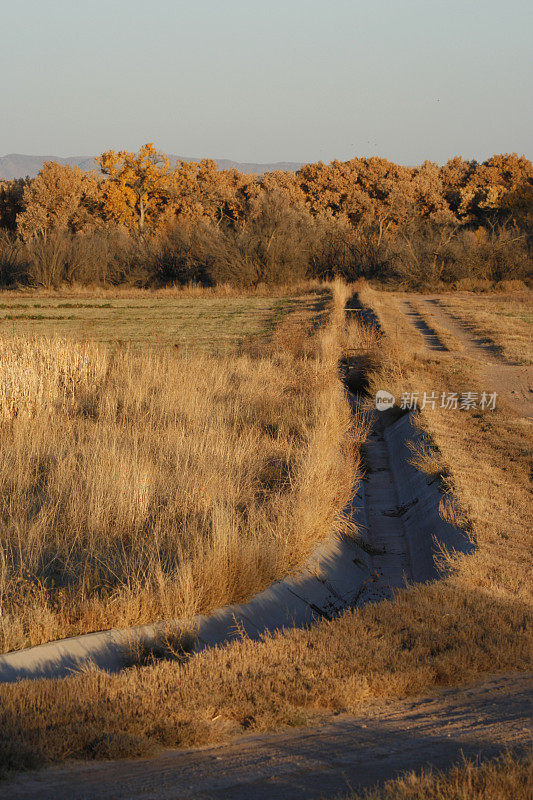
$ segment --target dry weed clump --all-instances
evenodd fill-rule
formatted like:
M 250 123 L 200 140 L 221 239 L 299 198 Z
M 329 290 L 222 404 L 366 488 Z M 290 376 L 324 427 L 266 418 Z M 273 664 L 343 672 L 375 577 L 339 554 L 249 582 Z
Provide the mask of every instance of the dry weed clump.
M 279 349 L 259 358 L 244 354 L 222 357 L 118 346 L 111 349 L 89 342 L 12 338 L 0 341 L 3 378 L 0 388 L 0 517 L 3 525 L 0 540 L 0 648 L 4 651 L 92 630 L 188 616 L 248 597 L 303 562 L 315 543 L 342 522 L 341 514 L 354 482 L 358 456 L 351 443 L 355 432 L 339 376 L 339 287 L 335 288 L 331 322 L 306 336 L 305 352 Z
M 446 771 L 423 770 L 421 773 L 411 772 L 386 782 L 382 787 L 371 789 L 360 794 L 346 796 L 343 800 L 529 800 L 533 788 L 532 771 L 533 765 L 531 757 L 523 757 L 509 752 L 497 758 L 486 762 L 480 761 L 464 760 Z

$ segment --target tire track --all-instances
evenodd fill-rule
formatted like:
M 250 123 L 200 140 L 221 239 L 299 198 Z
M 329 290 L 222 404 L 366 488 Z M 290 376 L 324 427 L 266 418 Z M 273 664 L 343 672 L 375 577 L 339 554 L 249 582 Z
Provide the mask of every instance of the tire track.
M 472 359 L 480 368 L 480 376 L 484 390 L 496 393 L 506 404 L 516 417 L 529 421 L 533 420 L 533 365 L 519 365 L 508 361 L 499 353 L 497 348 L 481 337 L 474 336 L 463 322 L 441 305 L 439 296 L 424 296 L 419 299 L 426 304 L 429 312 L 440 326 L 448 330 L 463 346 L 463 354 Z M 446 351 L 442 355 L 458 355 L 454 351 Z M 399 303 L 401 310 L 408 316 L 403 306 Z M 427 342 L 429 349 L 436 350 L 431 348 Z
M 448 352 L 448 348 L 443 342 L 435 329 L 431 327 L 414 306 L 407 300 L 403 302 L 404 308 L 404 312 L 410 319 L 412 323 L 421 334 L 424 339 L 425 343 L 430 350 L 444 352 Z

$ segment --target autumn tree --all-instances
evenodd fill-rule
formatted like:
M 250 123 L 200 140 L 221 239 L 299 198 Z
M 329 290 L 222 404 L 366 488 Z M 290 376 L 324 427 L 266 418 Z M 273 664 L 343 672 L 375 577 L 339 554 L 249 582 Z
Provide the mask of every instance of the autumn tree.
M 468 201 L 465 202 L 465 188 L 477 166 L 476 161 L 466 161 L 461 156 L 456 156 L 449 160 L 439 171 L 442 184 L 443 195 L 449 207 L 457 220 L 468 213 Z
M 24 209 L 17 217 L 17 228 L 23 239 L 28 240 L 36 236 L 46 236 L 51 230 L 75 232 L 91 226 L 91 208 L 95 203 L 95 199 L 98 192 L 98 182 L 92 174 L 82 172 L 79 168 L 52 162 L 45 162 L 37 177 L 26 185 L 23 192 L 22 204 Z
M 495 155 L 481 163 L 454 157 L 443 166 L 428 161 L 410 168 L 382 158 L 361 158 L 304 165 L 297 173 L 275 171 L 257 175 L 219 169 L 212 159 L 173 164 L 149 142 L 136 153 L 107 151 L 98 159 L 102 174 L 82 173 L 79 169 L 47 161 L 35 180 L 0 182 L 0 227 L 5 228 L 0 246 L 0 276 L 12 281 L 24 271 L 32 283 L 50 287 L 71 281 L 162 283 L 196 281 L 210 283 L 228 280 L 243 285 L 294 280 L 307 274 L 328 278 L 339 273 L 351 281 L 359 276 L 420 286 L 475 277 L 497 281 L 510 274 L 523 278 L 530 263 L 533 210 L 533 168 L 529 159 L 512 154 Z
M 414 175 L 414 170 L 380 158 L 360 159 L 356 158 L 346 162 L 334 161 L 327 165 L 322 163 L 306 165 L 298 171 L 297 176 L 308 205 L 313 213 L 327 212 L 333 216 L 346 215 L 353 225 L 359 224 L 363 221 L 376 220 L 382 235 L 389 227 L 403 221 L 412 207 L 414 198 L 413 189 L 410 185 Z
M 263 191 L 269 193 L 276 192 L 285 196 L 292 205 L 305 204 L 306 198 L 301 187 L 296 173 L 279 170 L 270 172 L 266 172 L 261 176 L 257 182 L 258 191 Z
M 168 206 L 165 212 L 165 219 L 182 222 L 193 223 L 203 220 L 219 220 L 223 217 L 226 204 L 230 203 L 235 195 L 235 188 L 228 173 L 219 170 L 216 162 L 211 159 L 203 159 L 196 162 L 178 161 L 171 172 L 169 178 Z
M 513 224 L 527 232 L 530 240 L 533 238 L 533 181 L 527 181 L 508 193 L 503 199 L 501 206 L 501 214 L 506 218 L 512 220 Z
M 508 205 L 507 199 L 510 194 L 520 194 L 533 185 L 533 169 L 530 161 L 523 156 L 519 157 L 514 153 L 493 156 L 480 165 L 473 176 L 475 180 L 475 189 L 471 212 L 475 219 L 484 222 L 491 224 L 502 220 Z
M 497 220 L 513 203 L 511 197 L 520 197 L 527 196 L 528 188 L 533 186 L 533 169 L 531 161 L 514 153 L 495 155 L 480 164 L 475 161 L 466 162 L 459 158 L 452 159 L 442 169 L 442 173 L 444 192 L 457 216 L 460 221 L 485 224 L 490 220 Z
M 111 150 L 103 153 L 97 160 L 103 174 L 108 177 L 108 183 L 103 187 L 104 199 L 104 212 L 108 218 L 128 227 L 137 227 L 142 233 L 147 225 L 153 225 L 168 198 L 170 182 L 169 174 L 170 164 L 169 159 L 155 148 L 153 143 L 146 143 L 136 154 L 126 151 L 115 152 Z

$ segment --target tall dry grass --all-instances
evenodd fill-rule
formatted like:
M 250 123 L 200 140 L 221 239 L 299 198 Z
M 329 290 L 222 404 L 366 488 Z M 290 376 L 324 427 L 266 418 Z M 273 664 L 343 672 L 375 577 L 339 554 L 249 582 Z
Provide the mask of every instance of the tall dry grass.
M 314 544 L 342 523 L 341 511 L 351 492 L 357 466 L 353 424 L 338 373 L 345 286 L 335 284 L 328 324 L 305 332 L 300 322 L 287 319 L 274 337 L 270 352 L 256 358 L 246 354 L 224 358 L 121 347 L 110 349 L 90 342 L 12 338 L 0 341 L 1 382 L 0 387 L 0 649 L 4 651 L 101 628 L 182 617 L 244 599 L 303 562 Z
M 527 800 L 531 797 L 533 786 L 533 764 L 531 756 L 507 752 L 492 760 L 464 760 L 445 771 L 437 771 L 426 769 L 419 772 L 409 772 L 366 791 L 337 798 L 337 800 Z
M 115 285 L 109 286 L 94 284 L 71 283 L 62 285 L 58 288 L 28 287 L 23 285 L 8 289 L 0 288 L 0 297 L 6 300 L 13 299 L 46 299 L 67 298 L 119 300 L 142 299 L 166 299 L 268 297 L 276 296 L 291 297 L 323 289 L 325 284 L 321 279 L 310 278 L 299 280 L 293 280 L 286 283 L 271 284 L 261 283 L 253 287 L 237 287 L 227 282 L 222 282 L 212 286 L 206 286 L 193 281 L 186 284 L 172 284 L 160 287 L 145 288 L 127 285 Z

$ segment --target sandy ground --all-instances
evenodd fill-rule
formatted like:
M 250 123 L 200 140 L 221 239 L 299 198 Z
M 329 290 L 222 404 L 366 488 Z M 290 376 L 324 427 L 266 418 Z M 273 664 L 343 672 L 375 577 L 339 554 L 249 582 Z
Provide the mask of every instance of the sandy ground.
M 391 778 L 406 770 L 418 769 L 431 764 L 437 768 L 445 768 L 463 757 L 491 757 L 507 749 L 526 751 L 531 743 L 531 710 L 530 703 L 533 675 L 496 676 L 470 687 L 442 691 L 420 699 L 369 706 L 361 716 L 337 715 L 331 722 L 315 728 L 293 729 L 274 735 L 251 735 L 221 746 L 193 750 L 167 751 L 154 759 L 89 763 L 76 762 L 25 775 L 0 785 L 1 796 L 12 799 L 67 800 L 172 800 L 183 798 L 230 800 L 276 800 L 332 797 Z
M 476 360 L 481 366 L 481 377 L 488 391 L 496 391 L 516 415 L 533 421 L 533 366 L 514 365 L 507 362 L 499 355 L 495 349 L 477 339 L 459 320 L 438 304 L 439 296 L 434 295 L 423 297 L 427 309 L 441 326 L 448 329 L 462 344 L 466 355 Z M 430 348 L 442 350 L 442 346 L 432 346 L 436 340 L 440 343 L 437 334 L 430 329 L 426 342 Z

